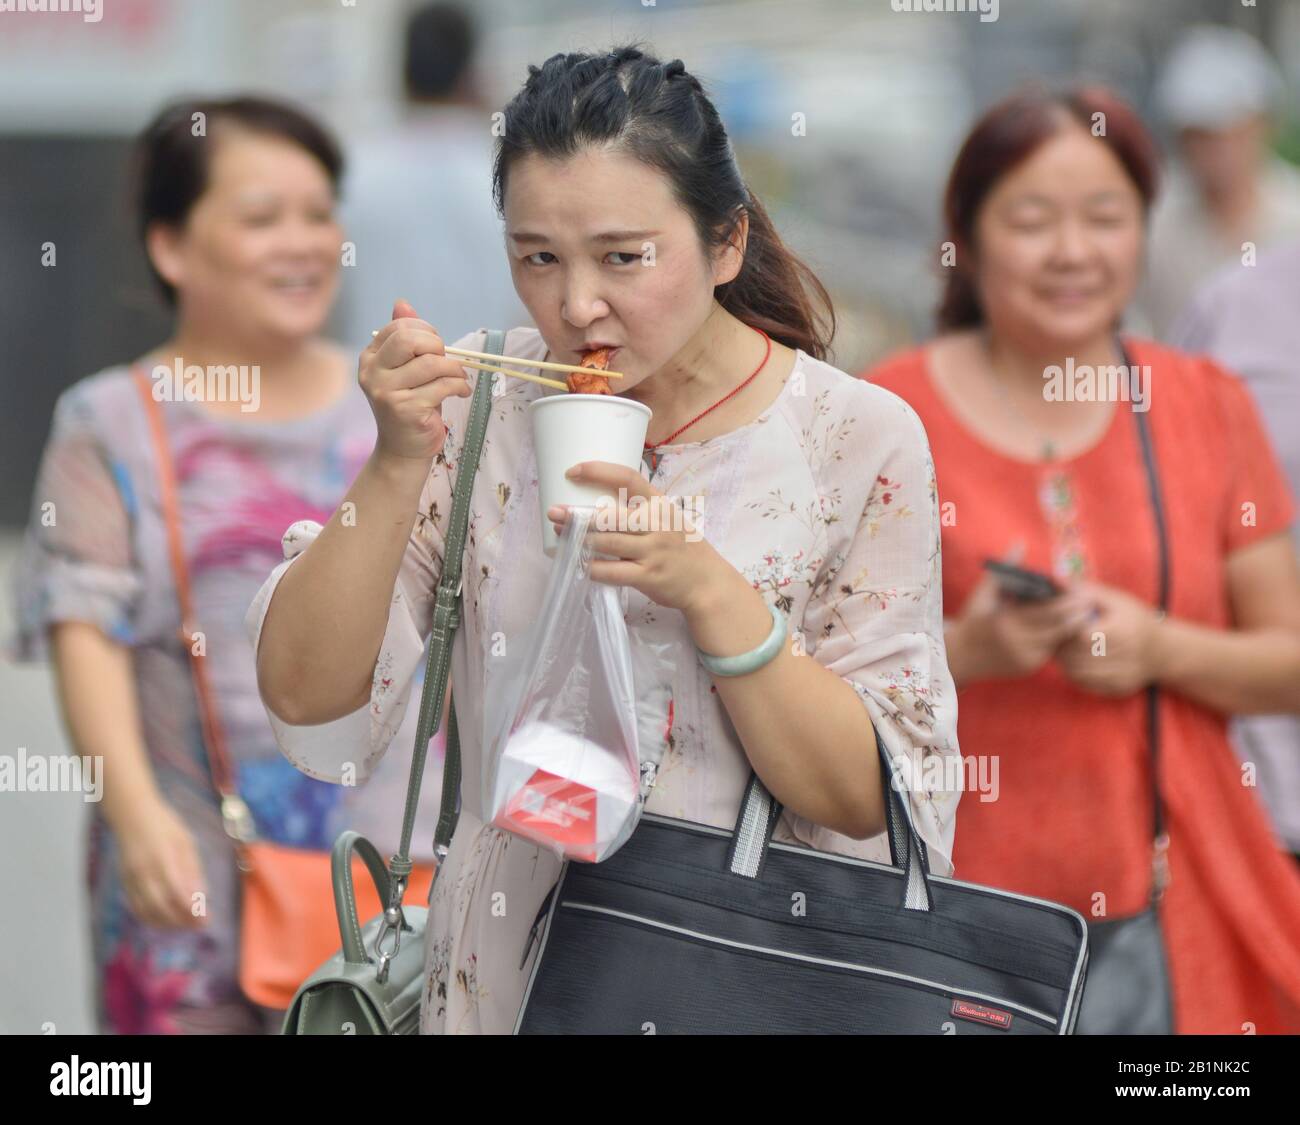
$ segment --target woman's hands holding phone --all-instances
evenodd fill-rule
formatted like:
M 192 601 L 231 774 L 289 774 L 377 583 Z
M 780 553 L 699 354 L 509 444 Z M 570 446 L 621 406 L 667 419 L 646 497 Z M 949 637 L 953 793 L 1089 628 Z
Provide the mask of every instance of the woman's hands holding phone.
M 1023 542 L 1016 542 L 999 561 L 989 560 L 957 620 L 948 625 L 945 636 L 954 678 L 959 683 L 996 678 L 1019 678 L 1035 673 L 1092 618 L 1092 604 L 1075 585 L 1062 589 L 1047 575 L 1019 569 L 1024 550 Z M 1054 596 L 1038 596 L 1037 587 L 1060 590 Z M 1024 596 L 1026 590 L 1034 591 L 1035 597 Z
M 1067 641 L 1057 655 L 1058 663 L 1071 681 L 1084 690 L 1103 696 L 1126 696 L 1141 689 L 1158 677 L 1156 647 L 1159 616 L 1153 607 L 1125 591 L 1108 586 L 1089 583 L 1080 588 L 1098 608 L 1097 616 Z
M 419 319 L 412 305 L 400 299 L 394 304 L 392 321 L 377 333 L 360 357 L 358 379 L 374 414 L 378 431 L 375 452 L 380 456 L 429 461 L 442 449 L 447 431 L 440 414 L 443 401 L 454 394 L 469 398 L 473 391 L 460 361 L 445 354 L 444 344 L 435 327 Z
M 1059 648 L 1077 634 L 1092 617 L 1093 603 L 1080 587 L 1070 587 L 1053 598 L 1036 602 L 1018 602 L 1003 595 L 993 574 L 985 570 L 961 612 L 947 631 L 947 644 L 956 667 L 953 673 L 959 683 L 991 678 L 1018 678 L 1031 675 L 1053 658 Z

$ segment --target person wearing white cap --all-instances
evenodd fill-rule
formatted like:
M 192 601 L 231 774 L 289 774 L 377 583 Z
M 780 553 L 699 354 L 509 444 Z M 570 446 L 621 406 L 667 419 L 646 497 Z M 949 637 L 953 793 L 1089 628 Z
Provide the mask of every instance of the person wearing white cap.
M 1218 273 L 1202 288 L 1173 329 L 1171 343 L 1185 351 L 1211 356 L 1242 379 L 1251 392 L 1294 494 L 1300 498 L 1300 370 L 1295 361 L 1300 352 L 1300 319 L 1296 315 L 1296 298 L 1300 291 L 1300 236 L 1262 253 L 1257 265 L 1245 269 L 1238 261 Z M 1258 793 L 1271 812 L 1279 837 L 1300 863 L 1300 714 L 1266 715 L 1239 715 L 1232 721 L 1232 739 L 1239 756 L 1254 767 Z M 1300 554 L 1300 523 L 1290 529 Z
M 1285 90 L 1278 68 L 1261 43 L 1242 31 L 1209 25 L 1190 28 L 1173 46 L 1155 90 L 1157 109 L 1174 134 L 1180 163 L 1162 203 L 1153 214 L 1146 286 L 1139 300 L 1139 310 L 1157 336 L 1165 337 L 1200 285 L 1224 265 L 1300 231 L 1300 172 L 1269 151 L 1273 115 Z

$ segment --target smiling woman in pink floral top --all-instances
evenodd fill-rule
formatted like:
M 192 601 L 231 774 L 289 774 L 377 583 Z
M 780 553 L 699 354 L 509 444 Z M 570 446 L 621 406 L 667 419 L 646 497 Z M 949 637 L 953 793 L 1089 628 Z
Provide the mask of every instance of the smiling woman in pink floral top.
M 738 174 L 718 115 L 686 69 L 626 47 L 604 56 L 554 55 L 509 106 L 496 179 L 516 287 L 538 326 L 508 332 L 506 354 L 574 363 L 583 348 L 613 344 L 620 393 L 652 407 L 647 475 L 597 462 L 583 467 L 583 479 L 686 501 L 705 518 L 697 542 L 678 531 L 592 533 L 592 578 L 621 588 L 632 643 L 669 642 L 677 655 L 668 690 L 674 705 L 647 811 L 719 826 L 732 826 L 752 767 L 784 807 L 775 839 L 889 863 L 875 732 L 909 788 L 910 808 L 936 874 L 949 874 L 957 793 L 929 787 L 957 757 L 955 693 L 944 655 L 936 484 L 925 431 L 903 400 L 825 363 L 828 332 L 814 311 L 826 294 L 785 247 Z M 285 756 L 313 776 L 337 781 L 351 761 L 373 769 L 406 710 L 439 575 L 475 374 L 446 356 L 436 331 L 404 303 L 362 357 L 361 372 L 381 437 L 348 497 L 375 531 L 363 538 L 338 521 L 298 523 L 286 533 L 286 560 L 269 578 L 247 616 L 259 657 L 260 685 Z M 513 1027 L 534 953 L 525 948 L 530 924 L 561 868 L 554 854 L 485 824 L 478 793 L 487 689 L 496 655 L 530 626 L 547 584 L 528 405 L 554 392 L 532 383 L 500 378 L 472 493 L 464 570 L 464 616 L 452 650 L 452 679 L 465 774 L 460 819 L 430 904 L 421 1028 L 425 1033 L 504 1032 Z M 709 677 L 696 652 L 730 656 L 757 647 L 772 627 L 769 605 L 787 616 L 793 640 L 769 663 L 743 676 Z M 458 342 L 482 351 L 483 330 Z
M 52 659 L 75 753 L 103 757 L 104 797 L 90 821 L 86 855 L 96 1030 L 110 1034 L 279 1032 L 281 1017 L 241 992 L 241 881 L 211 772 L 168 548 L 159 473 L 148 417 L 131 372 L 179 366 L 255 362 L 257 399 L 248 403 L 160 395 L 163 440 L 174 469 L 180 540 L 213 687 L 213 712 L 226 736 L 235 784 L 261 840 L 325 855 L 342 829 L 362 829 L 382 847 L 393 842 L 406 779 L 396 758 L 364 787 L 330 786 L 294 770 L 280 754 L 258 694 L 253 652 L 241 627 L 248 602 L 280 555 L 284 523 L 307 516 L 327 518 L 372 451 L 376 429 L 364 395 L 351 379 L 348 356 L 320 335 L 334 298 L 341 232 L 333 216 L 342 156 L 325 130 L 292 105 L 242 98 L 175 102 L 160 111 L 138 139 L 139 224 L 159 287 L 175 311 L 173 335 L 132 364 L 115 365 L 77 382 L 60 395 L 32 500 L 32 516 L 13 577 L 15 629 L 7 653 L 18 660 Z M 422 811 L 433 813 L 441 769 L 434 761 Z M 202 137 L 191 130 L 200 116 L 208 125 Z

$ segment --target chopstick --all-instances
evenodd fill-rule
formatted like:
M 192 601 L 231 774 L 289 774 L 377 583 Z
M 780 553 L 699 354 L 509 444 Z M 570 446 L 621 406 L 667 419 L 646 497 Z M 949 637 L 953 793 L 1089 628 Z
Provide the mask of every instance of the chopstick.
M 566 391 L 569 389 L 566 383 L 536 375 L 507 370 L 500 367 L 475 362 L 463 359 L 461 365 L 481 371 L 497 373 Z M 448 349 L 449 354 L 452 349 Z
M 618 372 L 576 365 L 570 365 L 553 362 L 496 355 L 452 347 L 445 347 L 446 354 L 485 360 L 505 362 L 552 371 L 596 373 L 608 378 L 623 378 L 623 374 Z
M 624 374 L 601 369 L 485 353 L 452 347 L 444 347 L 445 353 L 459 358 L 470 357 L 474 359 L 489 360 L 564 372 L 593 372 L 608 378 L 622 378 Z M 504 368 L 465 360 L 462 365 L 473 369 L 497 373 L 555 388 L 568 391 L 568 383 L 519 372 L 505 370 Z M 378 336 L 378 330 L 372 330 L 372 336 Z

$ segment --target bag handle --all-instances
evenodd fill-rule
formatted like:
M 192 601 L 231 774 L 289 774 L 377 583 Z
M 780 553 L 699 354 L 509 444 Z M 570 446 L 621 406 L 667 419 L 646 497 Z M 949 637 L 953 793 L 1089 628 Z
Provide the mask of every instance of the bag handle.
M 908 910 L 927 912 L 933 908 L 933 893 L 929 882 L 930 870 L 926 848 L 916 829 L 907 804 L 903 797 L 904 788 L 896 776 L 883 742 L 872 720 L 880 760 L 882 792 L 885 796 L 886 826 L 893 866 L 902 868 L 904 875 L 901 907 Z M 756 880 L 762 873 L 774 829 L 783 807 L 763 784 L 756 772 L 752 772 L 733 831 L 732 843 L 727 856 L 727 865 L 731 873 Z
M 331 874 L 336 912 L 339 921 L 342 949 L 345 961 L 352 964 L 367 964 L 371 959 L 366 954 L 356 902 L 352 865 L 354 853 L 360 855 L 368 868 L 381 902 L 387 902 L 391 891 L 389 874 L 382 857 L 374 845 L 357 831 L 349 829 L 342 832 L 336 839 L 331 852 Z

